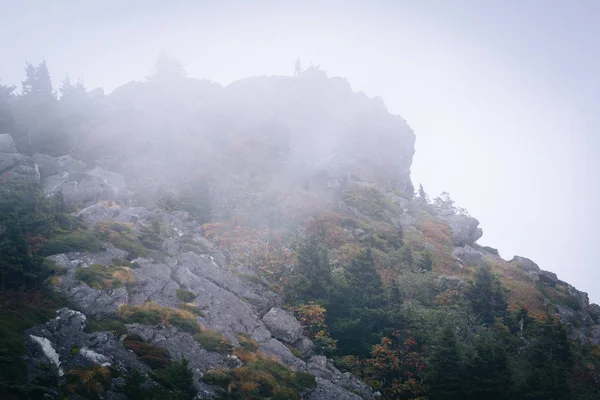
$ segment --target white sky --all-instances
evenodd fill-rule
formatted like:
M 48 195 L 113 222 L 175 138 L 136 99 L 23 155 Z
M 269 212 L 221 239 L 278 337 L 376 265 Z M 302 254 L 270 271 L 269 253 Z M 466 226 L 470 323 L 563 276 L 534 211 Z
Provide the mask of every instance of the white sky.
M 72 78 L 83 77 L 88 88 L 102 86 L 109 91 L 128 81 L 149 75 L 156 55 L 163 50 L 182 61 L 190 76 L 211 79 L 224 84 L 251 75 L 292 74 L 296 57 L 319 65 L 331 75 L 347 77 L 354 88 L 384 99 L 390 111 L 404 117 L 418 135 L 412 181 L 423 184 L 431 196 L 448 190 L 456 202 L 480 220 L 485 233 L 480 243 L 498 248 L 505 259 L 517 254 L 529 258 L 590 295 L 592 300 L 600 301 L 599 270 L 595 252 L 600 215 L 595 206 L 600 202 L 599 162 L 600 44 L 600 1 L 586 0 L 573 2 L 542 0 L 488 2 L 475 0 L 351 1 L 292 2 L 288 1 L 88 1 L 0 0 L 0 55 L 0 77 L 3 83 L 19 83 L 23 78 L 24 63 L 46 60 L 56 82 L 67 72 Z

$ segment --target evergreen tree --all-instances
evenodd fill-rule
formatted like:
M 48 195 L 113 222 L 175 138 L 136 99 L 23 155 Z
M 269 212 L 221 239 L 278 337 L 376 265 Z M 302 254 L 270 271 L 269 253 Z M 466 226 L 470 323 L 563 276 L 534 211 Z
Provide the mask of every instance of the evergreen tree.
M 464 395 L 462 382 L 463 376 L 461 359 L 453 325 L 448 324 L 443 327 L 434 347 L 431 362 L 432 367 L 430 376 L 428 380 L 430 386 L 429 397 L 432 400 L 464 400 Z
M 475 343 L 475 355 L 473 360 L 468 364 L 465 384 L 466 398 L 476 400 L 482 399 L 497 400 L 506 400 L 510 399 L 511 393 L 508 389 L 511 385 L 508 356 L 506 350 L 506 346 L 499 334 L 495 334 L 492 332 L 487 332 L 479 336 Z
M 13 98 L 13 92 L 16 87 L 14 86 L 9 86 L 0 84 L 0 134 L 5 133 L 13 133 L 14 127 L 14 120 L 11 108 L 10 103 Z
M 318 235 L 310 235 L 298 249 L 298 259 L 291 281 L 291 292 L 293 292 L 300 304 L 314 299 L 321 300 L 327 299 L 331 288 L 333 284 L 327 246 L 319 240 Z
M 506 300 L 498 279 L 493 276 L 489 267 L 485 266 L 478 269 L 476 274 L 475 281 L 466 295 L 470 299 L 473 311 L 480 316 L 483 322 L 489 326 L 493 324 L 496 317 L 505 317 L 507 308 Z
M 372 251 L 369 247 L 352 261 L 346 270 L 348 295 L 352 297 L 354 307 L 362 307 L 375 308 L 381 306 L 382 296 L 384 292 L 382 282 L 374 262 Z
M 189 368 L 189 362 L 185 357 L 180 361 L 173 361 L 166 367 L 151 373 L 151 377 L 157 382 L 170 391 L 184 393 L 188 399 L 194 399 L 197 393 L 197 390 L 194 384 L 193 374 Z
M 427 204 L 429 203 L 429 197 L 425 191 L 422 184 L 420 184 L 419 187 L 419 198 L 422 203 Z
M 15 141 L 20 151 L 27 154 L 31 154 L 37 152 L 57 156 L 66 154 L 70 148 L 70 144 L 64 129 L 60 115 L 57 100 L 53 91 L 51 80 L 45 60 L 36 67 L 31 64 L 26 63 L 26 78 L 22 83 L 22 93 L 15 103 L 14 111 L 15 125 Z
M 532 328 L 537 330 L 533 347 L 529 350 L 526 379 L 521 391 L 521 398 L 531 400 L 540 400 L 544 399 L 557 400 L 570 399 L 570 388 L 569 384 L 570 372 L 574 369 L 573 356 L 565 327 L 557 322 L 548 322 Z

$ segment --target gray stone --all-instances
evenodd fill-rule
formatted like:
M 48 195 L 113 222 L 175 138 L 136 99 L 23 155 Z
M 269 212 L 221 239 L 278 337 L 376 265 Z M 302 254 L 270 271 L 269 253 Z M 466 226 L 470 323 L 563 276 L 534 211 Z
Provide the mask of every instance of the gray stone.
M 598 321 L 600 317 L 600 305 L 593 303 L 588 306 L 587 310 L 586 310 L 594 321 Z
M 467 245 L 463 247 L 458 247 L 454 249 L 453 254 L 456 257 L 466 264 L 469 265 L 478 265 L 482 261 L 483 257 L 483 253 Z
M 22 154 L 14 153 L 0 153 L 0 183 L 5 183 L 17 181 L 29 181 L 38 183 L 40 179 L 39 169 L 31 157 Z
M 558 282 L 558 278 L 556 274 L 552 272 L 541 270 L 539 274 L 539 280 L 540 282 L 550 286 L 555 286 Z
M 89 205 L 95 203 L 99 200 L 103 200 L 122 201 L 127 199 L 129 194 L 124 179 L 121 175 L 114 172 L 104 170 L 99 167 L 87 172 L 78 172 L 80 171 L 68 172 L 64 171 L 57 174 L 48 176 L 43 180 L 42 185 L 43 189 L 46 194 L 52 194 L 61 191 L 66 203 Z
M 306 359 L 312 355 L 313 355 L 314 346 L 313 342 L 309 339 L 304 336 L 292 345 L 301 353 L 302 357 Z
M 596 324 L 590 330 L 590 332 L 588 336 L 590 342 L 595 345 L 600 345 L 600 325 Z
M 262 319 L 264 324 L 274 337 L 291 344 L 294 343 L 300 339 L 302 335 L 302 327 L 293 315 L 279 308 L 272 308 Z
M 90 366 L 97 363 L 110 365 L 122 371 L 137 368 L 143 371 L 147 371 L 148 367 L 138 361 L 136 356 L 124 348 L 118 339 L 108 332 L 97 332 L 90 334 L 85 333 L 84 329 L 87 319 L 85 315 L 79 312 L 63 308 L 57 312 L 56 318 L 30 329 L 25 332 L 27 353 L 26 361 L 29 365 L 29 371 L 34 373 L 34 377 L 41 371 L 34 367 L 40 362 L 47 362 L 48 352 L 40 348 L 40 338 L 45 341 L 50 352 L 54 352 L 59 365 L 54 373 L 59 375 L 77 366 Z M 78 348 L 79 352 L 73 352 L 73 348 Z M 34 341 L 32 337 L 39 338 Z
M 461 214 L 453 214 L 446 216 L 439 216 L 443 221 L 448 224 L 452 232 L 452 241 L 455 246 L 461 246 L 471 245 L 477 241 L 483 234 L 483 231 L 478 227 L 479 221 L 473 217 Z
M 16 145 L 15 144 L 11 135 L 6 133 L 2 134 L 0 134 L 0 153 L 17 153 Z
M 276 339 L 272 338 L 261 344 L 261 350 L 265 352 L 269 356 L 275 357 L 284 364 L 290 367 L 295 370 L 302 370 L 306 368 L 306 363 L 293 355 L 289 349 L 282 343 Z
M 323 356 L 313 356 L 307 361 L 307 370 L 314 375 L 317 379 L 321 379 L 329 381 L 342 388 L 354 394 L 360 394 L 358 398 L 369 399 L 374 399 L 374 395 L 372 389 L 349 373 L 341 373 L 333 364 L 330 360 Z
M 85 224 L 89 227 L 93 227 L 97 223 L 101 221 L 109 220 L 113 220 L 120 212 L 120 208 L 117 204 L 113 202 L 112 205 L 108 203 L 97 203 L 83 209 L 76 214 L 78 217 L 82 218 Z
M 313 391 L 309 393 L 306 399 L 311 400 L 361 400 L 361 397 L 354 393 L 352 393 L 333 383 L 331 381 L 320 378 L 316 378 L 317 386 Z
M 185 358 L 189 360 L 189 366 L 198 381 L 201 377 L 201 372 L 221 366 L 224 367 L 228 366 L 228 362 L 225 356 L 218 353 L 206 350 L 187 333 L 178 330 L 172 327 L 152 326 L 137 324 L 127 324 L 128 333 L 136 334 L 143 338 L 147 342 L 166 348 L 173 359 L 180 359 Z
M 523 270 L 531 277 L 535 280 L 538 280 L 541 270 L 537 264 L 531 260 L 527 258 L 519 256 L 514 256 L 510 262 L 516 264 Z

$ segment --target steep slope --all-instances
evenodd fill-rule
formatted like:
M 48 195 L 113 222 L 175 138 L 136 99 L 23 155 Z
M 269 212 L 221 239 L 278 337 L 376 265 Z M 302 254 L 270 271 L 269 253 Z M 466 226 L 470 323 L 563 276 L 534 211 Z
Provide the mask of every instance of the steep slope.
M 69 141 L 70 153 L 56 158 L 45 154 L 19 154 L 10 136 L 0 135 L 0 175 L 5 199 L 19 193 L 10 185 L 28 182 L 73 208 L 70 216 L 60 207 L 57 220 L 74 218 L 36 241 L 26 234 L 28 253 L 46 256 L 50 286 L 69 301 L 54 319 L 25 324 L 27 384 L 2 384 L 8 393 L 93 398 L 151 398 L 147 388 L 167 398 L 219 398 L 395 399 L 522 398 L 593 399 L 600 395 L 600 306 L 588 303 L 588 296 L 522 256 L 506 261 L 494 249 L 476 244 L 482 233 L 477 220 L 455 206 L 448 196 L 429 201 L 423 191 L 417 198 L 409 176 L 415 137 L 404 120 L 387 112 L 381 100 L 353 92 L 347 82 L 312 68 L 295 77 L 263 77 L 244 79 L 227 86 L 181 77 L 127 83 L 107 96 L 96 94 L 87 98 L 94 110 Z M 8 295 L 3 295 L 3 311 L 12 310 Z M 16 206 L 13 200 L 0 204 L 8 210 Z

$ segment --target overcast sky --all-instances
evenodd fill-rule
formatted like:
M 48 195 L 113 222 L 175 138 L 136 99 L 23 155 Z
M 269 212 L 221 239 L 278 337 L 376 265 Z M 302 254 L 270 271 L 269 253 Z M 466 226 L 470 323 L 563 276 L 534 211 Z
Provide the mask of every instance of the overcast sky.
M 405 118 L 417 134 L 417 149 L 412 173 L 415 184 L 422 183 L 432 196 L 444 190 L 481 222 L 485 234 L 479 243 L 497 247 L 507 260 L 516 254 L 528 257 L 590 295 L 591 299 L 600 302 L 600 273 L 597 256 L 600 192 L 600 112 L 600 23 L 600 0 L 408 1 L 202 1 L 104 0 L 94 1 L 0 0 L 0 78 L 3 83 L 20 83 L 25 60 L 36 64 L 45 58 L 56 83 L 68 72 L 71 78 L 83 77 L 87 88 L 102 86 L 108 91 L 125 82 L 147 76 L 158 53 L 162 51 L 181 60 L 190 76 L 211 79 L 224 84 L 251 75 L 292 75 L 296 58 L 319 65 L 331 75 L 347 77 L 355 90 L 383 98 L 390 111 Z

